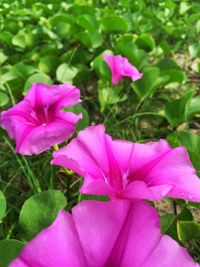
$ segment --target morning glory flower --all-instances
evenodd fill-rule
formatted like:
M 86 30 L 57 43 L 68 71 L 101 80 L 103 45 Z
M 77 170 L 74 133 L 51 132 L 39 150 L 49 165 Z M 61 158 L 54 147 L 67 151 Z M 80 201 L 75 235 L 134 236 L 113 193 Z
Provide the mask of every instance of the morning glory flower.
M 158 216 L 154 208 L 142 201 L 134 202 L 126 200 L 117 200 L 108 202 L 83 201 L 73 208 L 72 214 L 63 210 L 59 212 L 53 224 L 47 228 L 43 230 L 23 248 L 18 258 L 12 261 L 8 267 L 101 267 L 170 267 L 174 266 L 179 267 L 198 267 L 199 265 L 193 261 L 188 252 L 175 241 L 167 235 L 162 236 L 160 229 L 160 224 Z
M 1 113 L 0 121 L 2 126 L 8 133 L 10 137 L 16 139 L 16 152 L 22 154 L 27 155 L 38 154 L 46 150 L 50 149 L 51 146 L 60 144 L 70 137 L 71 137 L 75 130 L 76 123 L 82 118 L 82 114 L 77 115 L 71 112 L 63 112 L 61 109 L 74 105 L 80 101 L 80 91 L 75 86 L 67 84 L 59 85 L 50 85 L 39 83 L 33 83 L 23 100 L 13 107 Z
M 122 78 L 123 77 L 128 77 L 134 81 L 135 81 L 141 78 L 142 76 L 142 74 L 138 71 L 136 67 L 135 67 L 129 62 L 127 58 L 123 57 L 120 55 L 112 56 L 114 55 L 104 54 L 104 59 L 108 65 L 111 71 L 112 75 L 112 83 L 113 85 L 117 85 Z
M 194 168 L 191 163 L 186 149 L 182 147 L 171 148 L 167 141 L 163 140 L 156 142 L 149 142 L 144 144 L 136 143 L 124 140 L 113 140 L 109 135 L 105 133 L 105 129 L 103 125 L 98 125 L 89 127 L 80 132 L 77 137 L 71 141 L 68 145 L 57 151 L 53 155 L 52 164 L 58 165 L 72 170 L 84 178 L 84 182 L 81 188 L 80 193 L 102 195 L 108 196 L 111 198 L 124 198 L 137 199 L 160 200 L 164 197 L 178 198 L 193 201 L 200 201 L 200 180 L 197 176 Z

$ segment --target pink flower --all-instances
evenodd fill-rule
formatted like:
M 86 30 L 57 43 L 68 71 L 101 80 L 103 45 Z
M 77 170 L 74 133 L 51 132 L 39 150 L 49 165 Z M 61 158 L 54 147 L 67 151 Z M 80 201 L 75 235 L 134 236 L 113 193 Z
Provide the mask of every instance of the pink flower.
M 52 225 L 42 231 L 31 241 L 27 244 L 21 252 L 18 258 L 13 260 L 8 267 L 106 267 L 170 267 L 174 266 L 179 267 L 198 267 L 199 265 L 193 261 L 185 249 L 168 236 L 161 236 L 159 219 L 156 212 L 153 207 L 143 202 L 133 202 L 125 200 L 118 200 L 109 202 L 85 201 L 81 202 L 72 210 L 72 214 L 65 211 L 59 211 L 56 219 Z
M 137 69 L 137 68 L 132 65 L 131 64 L 128 60 L 128 59 L 121 56 L 122 55 L 113 56 L 108 54 L 104 54 L 104 59 L 110 68 L 112 73 L 112 83 L 113 85 L 117 85 L 123 76 L 124 77 L 128 77 L 132 79 L 134 81 L 139 79 L 143 76 L 142 75 Z
M 10 137 L 16 139 L 16 152 L 26 155 L 37 154 L 49 149 L 51 146 L 59 144 L 63 142 L 73 134 L 75 130 L 75 125 L 82 117 L 81 113 L 77 115 L 71 112 L 62 112 L 61 109 L 74 105 L 80 101 L 80 90 L 70 84 L 56 85 L 50 85 L 38 83 L 32 84 L 32 85 L 24 99 L 15 106 L 6 111 L 2 112 L 0 120 L 3 128 L 7 131 Z
M 164 139 L 157 142 L 149 142 L 145 144 L 134 143 L 123 140 L 112 140 L 111 136 L 105 133 L 104 125 L 99 125 L 86 128 L 78 134 L 77 138 L 72 140 L 68 145 L 53 153 L 53 164 L 62 166 L 70 169 L 84 177 L 84 182 L 80 192 L 88 194 L 106 195 L 112 198 L 125 198 L 138 199 L 159 200 L 164 197 L 168 197 L 185 199 L 191 201 L 200 201 L 200 180 L 197 176 L 191 163 L 187 152 L 184 147 L 171 148 L 169 144 Z

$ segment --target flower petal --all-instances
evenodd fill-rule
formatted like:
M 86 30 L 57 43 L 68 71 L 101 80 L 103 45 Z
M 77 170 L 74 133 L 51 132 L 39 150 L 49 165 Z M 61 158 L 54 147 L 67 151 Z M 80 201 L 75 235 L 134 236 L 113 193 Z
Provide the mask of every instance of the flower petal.
M 170 237 L 165 235 L 161 239 L 159 243 L 155 249 L 145 262 L 141 267 L 147 267 L 151 266 L 156 267 L 169 267 L 173 266 L 180 267 L 199 267 L 200 265 L 197 263 L 193 262 L 187 251 L 171 238 Z
M 174 187 L 166 184 L 155 186 L 150 186 L 152 187 L 147 186 L 143 181 L 135 181 L 126 186 L 122 193 L 122 197 L 123 195 L 127 197 L 127 198 L 134 199 L 147 199 L 153 201 L 158 201 L 160 200 L 167 195 L 167 193 Z
M 36 121 L 29 115 L 31 111 L 31 108 L 28 102 L 26 101 L 22 101 L 18 103 L 18 104 L 11 108 L 7 110 L 2 112 L 1 115 L 0 120 L 2 128 L 6 130 L 11 138 L 17 138 L 18 140 L 17 134 L 21 137 L 22 133 L 24 130 L 22 130 L 22 127 L 26 128 L 27 127 L 34 127 L 36 123 Z M 21 131 L 21 133 L 20 133 L 17 132 Z
M 193 262 L 187 251 L 169 237 L 161 235 L 159 219 L 155 209 L 143 201 L 133 202 L 126 200 L 117 200 L 108 202 L 83 201 L 73 208 L 72 214 L 64 211 L 59 212 L 55 222 L 50 226 L 42 231 L 31 241 L 27 244 L 21 252 L 19 258 L 12 261 L 9 267 L 59 267 L 63 266 L 78 267 L 145 267 L 149 266 L 158 267 L 156 266 L 169 267 L 173 266 L 180 267 L 195 267 L 200 266 Z
M 64 142 L 67 138 L 71 137 L 75 130 L 75 125 L 82 117 L 81 113 L 77 115 L 71 112 L 62 112 L 61 109 L 75 104 L 80 101 L 80 90 L 69 84 L 59 85 L 33 84 L 24 99 L 19 103 L 6 111 L 2 112 L 0 120 L 2 126 L 8 133 L 10 137 L 16 139 L 16 152 L 27 155 L 38 154 L 48 149 L 52 146 Z
M 52 122 L 39 126 L 32 128 L 32 130 L 26 134 L 22 140 L 22 142 L 16 148 L 16 152 L 26 155 L 38 154 L 49 149 L 50 149 L 50 147 L 61 143 L 65 141 L 70 137 L 71 137 L 75 130 L 75 126 L 78 121 L 78 120 L 82 118 L 81 114 L 77 115 L 71 112 L 63 112 L 59 112 Z
M 137 69 L 137 68 L 132 65 L 131 64 L 128 60 L 128 59 L 121 56 L 122 55 L 113 56 L 108 54 L 104 54 L 104 59 L 110 68 L 112 73 L 112 83 L 113 85 L 117 85 L 122 77 L 128 77 L 132 79 L 134 81 L 139 79 L 143 76 L 142 75 Z
M 32 107 L 34 107 L 40 103 L 44 106 L 53 106 L 55 110 L 59 110 L 65 107 L 71 106 L 76 104 L 81 101 L 80 100 L 80 90 L 74 86 L 70 84 L 52 85 L 45 84 L 41 83 L 33 83 L 26 96 L 25 95 L 25 99 L 29 101 Z
M 104 179 L 103 170 L 107 173 L 109 168 L 108 161 L 105 157 L 107 156 L 105 144 L 105 129 L 103 125 L 99 125 L 97 126 L 92 126 L 87 128 L 83 131 L 79 132 L 77 138 L 71 141 L 70 144 L 59 150 L 54 152 L 53 157 L 52 164 L 59 165 L 69 168 L 81 175 L 87 174 L 91 176 L 92 178 L 97 179 Z M 76 164 L 73 163 L 76 162 Z
M 112 198 L 118 197 L 123 198 L 159 200 L 166 196 L 196 201 L 200 201 L 200 180 L 196 175 L 195 170 L 190 161 L 188 153 L 184 147 L 171 148 L 167 141 L 163 140 L 156 142 L 149 142 L 145 144 L 135 143 L 123 140 L 114 140 L 107 134 L 105 134 L 105 128 L 101 125 L 89 127 L 80 132 L 76 138 L 64 148 L 54 153 L 52 163 L 71 169 L 84 177 L 84 182 L 80 192 L 84 193 L 106 195 Z
M 90 201 L 85 201 L 81 203 L 73 209 L 73 215 L 81 243 L 88 263 L 88 267 L 99 267 L 130 266 L 139 267 L 141 264 L 160 240 L 160 230 L 158 217 L 154 209 L 144 202 L 137 202 L 133 203 L 125 200 L 119 200 L 105 203 Z
M 166 141 L 162 140 L 158 142 L 152 142 L 144 144 L 139 144 L 135 145 L 134 156 L 133 154 L 134 162 L 133 167 L 130 173 L 133 180 L 143 180 L 150 188 L 155 186 L 168 185 L 172 187 L 166 194 L 167 197 L 171 197 L 184 199 L 192 201 L 200 201 L 200 179 L 197 177 L 196 172 L 191 163 L 187 151 L 184 147 L 171 148 Z M 143 151 L 144 156 L 140 153 Z
M 19 258 L 11 263 L 8 267 L 54 267 L 68 266 L 77 267 L 87 267 L 85 260 L 83 252 L 77 235 L 72 216 L 68 213 L 64 211 L 60 211 L 58 214 L 56 219 L 52 225 L 47 228 L 43 230 L 31 241 L 26 245 L 20 254 Z

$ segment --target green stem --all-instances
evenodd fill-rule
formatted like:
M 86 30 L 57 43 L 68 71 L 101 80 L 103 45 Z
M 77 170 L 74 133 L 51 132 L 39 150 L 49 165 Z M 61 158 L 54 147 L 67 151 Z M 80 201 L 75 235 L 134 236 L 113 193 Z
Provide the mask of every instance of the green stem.
M 5 83 L 6 88 L 10 97 L 11 102 L 14 107 L 16 104 L 14 97 L 12 93 L 12 91 L 9 85 L 7 84 L 9 83 Z
M 127 117 L 122 120 L 120 120 L 120 122 L 113 124 L 111 128 L 113 128 L 127 121 L 128 120 L 132 119 L 136 119 L 138 117 L 148 115 L 156 116 L 161 117 L 163 118 L 164 116 L 160 114 L 153 112 L 143 112 L 141 113 L 137 113 L 133 115 L 131 115 Z

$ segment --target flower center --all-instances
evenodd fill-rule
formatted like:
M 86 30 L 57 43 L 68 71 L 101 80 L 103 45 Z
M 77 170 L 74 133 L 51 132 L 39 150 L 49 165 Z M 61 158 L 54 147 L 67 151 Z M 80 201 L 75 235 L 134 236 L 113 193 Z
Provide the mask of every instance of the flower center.
M 32 108 L 31 115 L 31 116 L 35 121 L 37 125 L 45 126 L 47 124 L 52 121 L 53 117 L 53 113 L 51 111 L 48 106 L 44 106 L 38 105 L 40 106 L 35 106 L 33 110 Z

